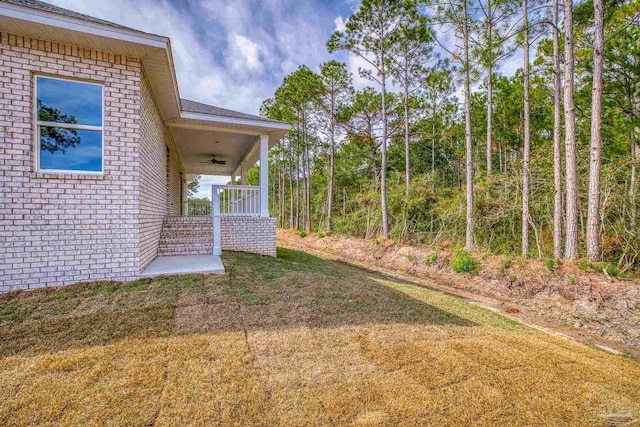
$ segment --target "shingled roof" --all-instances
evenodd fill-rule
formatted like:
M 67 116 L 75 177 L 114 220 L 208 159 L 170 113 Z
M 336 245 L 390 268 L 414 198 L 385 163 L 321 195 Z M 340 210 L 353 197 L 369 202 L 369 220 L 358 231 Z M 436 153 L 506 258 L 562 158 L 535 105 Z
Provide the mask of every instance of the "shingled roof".
M 65 16 L 80 19 L 86 21 L 107 25 L 117 28 L 126 29 L 134 31 L 140 31 L 104 20 L 63 8 L 37 0 L 0 0 L 1 1 L 7 3 L 31 8 L 47 12 L 49 12 Z
M 205 104 L 181 98 L 181 107 L 182 111 L 195 113 L 206 114 L 242 119 L 263 121 L 269 123 L 283 123 L 278 121 L 273 120 L 263 117 L 249 114 L 226 109 L 219 107 Z

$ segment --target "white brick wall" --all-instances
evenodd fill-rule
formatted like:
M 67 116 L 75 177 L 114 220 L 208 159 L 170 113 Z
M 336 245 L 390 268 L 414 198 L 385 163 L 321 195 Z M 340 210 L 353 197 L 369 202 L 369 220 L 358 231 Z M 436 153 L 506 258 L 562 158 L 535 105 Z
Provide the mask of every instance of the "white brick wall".
M 157 256 L 162 223 L 166 215 L 180 215 L 180 173 L 182 166 L 178 151 L 173 140 L 170 132 L 163 124 L 158 106 L 153 98 L 149 82 L 144 75 L 141 84 L 141 127 L 140 166 L 140 272 Z M 170 167 L 170 179 L 167 181 L 167 145 L 170 149 L 171 156 Z
M 222 250 L 228 250 L 241 251 L 273 256 L 276 255 L 276 218 L 251 217 L 221 217 L 221 246 Z
M 150 103 L 149 87 L 142 83 L 141 62 L 137 59 L 0 32 L 0 291 L 62 285 L 86 280 L 105 279 L 123 280 L 135 277 L 155 253 L 161 224 L 167 206 L 165 154 L 168 133 L 154 115 L 154 109 L 147 108 Z M 62 175 L 34 172 L 33 119 L 33 95 L 32 80 L 34 72 L 90 80 L 104 84 L 105 98 L 104 145 L 104 172 L 103 176 L 87 175 Z M 156 212 L 156 199 L 161 192 L 165 211 Z M 163 145 L 162 152 L 156 153 L 156 145 Z M 141 121 L 141 104 L 145 106 Z M 174 164 L 179 172 L 179 159 Z

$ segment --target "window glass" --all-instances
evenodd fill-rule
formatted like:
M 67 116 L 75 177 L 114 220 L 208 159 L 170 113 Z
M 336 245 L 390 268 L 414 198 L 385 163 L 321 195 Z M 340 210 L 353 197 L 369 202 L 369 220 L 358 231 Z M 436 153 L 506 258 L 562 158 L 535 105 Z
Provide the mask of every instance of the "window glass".
M 45 170 L 92 172 L 101 172 L 103 160 L 102 107 L 103 109 L 102 89 L 100 85 L 41 77 L 37 77 L 37 130 L 39 158 L 38 169 Z
M 40 159 L 40 169 L 66 170 L 98 172 L 102 171 L 102 132 L 53 127 L 41 126 L 40 131 L 41 144 Z
M 102 89 L 100 85 L 41 77 L 37 77 L 37 98 L 38 120 L 43 121 L 98 126 L 102 126 Z

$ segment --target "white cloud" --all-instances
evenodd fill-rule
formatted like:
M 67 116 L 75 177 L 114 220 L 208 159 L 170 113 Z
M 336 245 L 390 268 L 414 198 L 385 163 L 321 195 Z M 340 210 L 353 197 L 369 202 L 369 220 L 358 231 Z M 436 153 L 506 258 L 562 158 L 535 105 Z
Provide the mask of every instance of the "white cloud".
M 377 82 L 368 79 L 361 76 L 359 71 L 360 69 L 367 70 L 371 70 L 374 77 L 377 77 L 375 72 L 370 64 L 366 60 L 359 56 L 349 53 L 347 57 L 347 64 L 348 70 L 352 73 L 353 77 L 353 83 L 355 87 L 359 89 L 363 88 L 367 86 L 376 86 Z
M 244 73 L 251 71 L 258 71 L 262 69 L 262 64 L 259 57 L 259 46 L 246 37 L 243 36 L 236 33 L 229 34 L 228 49 L 228 60 L 230 68 L 234 71 Z
M 337 16 L 334 21 L 335 26 L 335 30 L 338 31 L 342 32 L 346 30 L 346 20 L 344 20 L 342 16 Z

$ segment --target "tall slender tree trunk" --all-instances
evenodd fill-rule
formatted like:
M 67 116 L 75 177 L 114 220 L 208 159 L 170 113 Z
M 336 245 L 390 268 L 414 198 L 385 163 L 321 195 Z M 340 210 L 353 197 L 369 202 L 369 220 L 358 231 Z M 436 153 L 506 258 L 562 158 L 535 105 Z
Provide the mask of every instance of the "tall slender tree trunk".
M 469 34 L 467 4 L 467 0 L 463 0 L 463 7 L 464 20 L 463 31 L 464 69 L 465 121 L 466 162 L 466 242 L 465 246 L 468 250 L 474 247 L 474 240 L 473 201 L 473 148 L 471 136 L 471 109 L 469 48 Z
M 410 149 L 410 137 L 409 114 L 409 90 L 407 80 L 408 82 L 408 76 L 405 75 L 404 96 L 404 118 L 405 136 L 404 134 L 405 142 L 405 177 L 406 191 L 405 193 L 408 198 L 411 177 L 411 172 Z
M 286 218 L 285 193 L 286 195 L 285 182 L 285 177 L 286 173 L 284 168 L 286 166 L 282 164 L 280 177 L 279 182 L 279 202 L 280 224 L 280 228 L 285 228 Z
M 304 144 L 303 167 L 303 171 L 305 190 L 305 231 L 310 232 L 311 230 L 311 212 L 310 189 L 310 169 L 309 152 L 308 135 L 306 111 L 303 114 L 303 136 Z
M 296 155 L 296 209 L 295 228 L 299 230 L 300 228 L 300 161 L 299 142 L 299 138 L 297 138 L 297 143 L 298 149 Z
M 587 257 L 592 261 L 599 261 L 601 257 L 600 239 L 601 221 L 600 208 L 601 204 L 600 195 L 601 156 L 602 150 L 601 130 L 602 124 L 602 90 L 604 35 L 604 7 L 603 0 L 593 0 L 594 10 L 594 48 L 593 71 L 592 100 L 591 135 L 589 181 L 589 190 L 587 216 Z
M 346 202 L 347 196 L 346 188 L 343 187 L 343 200 L 342 213 L 343 221 L 347 222 L 346 221 L 346 208 L 347 200 Z
M 553 0 L 553 51 L 554 95 L 553 99 L 554 105 L 554 128 L 553 133 L 554 167 L 554 198 L 553 227 L 554 259 L 562 259 L 562 185 L 561 181 L 562 177 L 561 170 L 562 165 L 561 158 L 561 86 L 559 55 L 559 36 L 558 19 L 559 9 L 558 0 Z
M 328 195 L 327 214 L 328 218 L 327 221 L 327 231 L 332 231 L 332 213 L 333 209 L 334 187 L 334 172 L 335 168 L 334 164 L 335 154 L 335 101 L 332 95 L 331 102 L 330 134 L 330 159 L 329 176 Z
M 382 221 L 382 233 L 383 237 L 387 238 L 389 234 L 389 229 L 387 203 L 387 142 L 388 134 L 387 111 L 386 77 L 384 62 L 385 59 L 384 52 L 381 45 L 380 53 L 381 73 L 380 71 L 382 103 L 382 139 L 381 150 L 382 154 L 381 165 L 381 199 Z
M 432 117 L 432 132 L 431 141 L 432 139 L 431 163 L 432 185 L 432 190 L 435 194 L 436 186 L 435 163 L 435 136 L 436 138 L 435 113 Z
M 487 78 L 488 82 L 487 89 L 487 126 L 486 149 L 487 175 L 491 175 L 492 171 L 492 156 L 493 134 L 493 61 L 492 38 L 492 31 L 493 27 L 491 7 L 491 1 L 488 0 L 487 5 L 487 26 L 489 50 L 489 60 L 487 68 Z
M 529 39 L 528 16 L 528 0 L 523 0 L 522 6 L 523 14 L 524 35 L 523 46 L 523 65 L 524 111 L 524 132 L 523 163 L 522 198 L 522 256 L 527 257 L 529 252 L 529 203 L 530 191 L 529 187 L 530 181 L 530 101 L 529 56 Z
M 640 146 L 636 140 L 638 132 L 635 128 L 632 128 L 631 133 L 631 171 L 629 193 L 629 198 L 631 206 L 630 219 L 630 229 L 633 234 L 635 234 L 637 230 L 637 204 L 636 200 L 637 188 L 637 168 L 636 163 L 640 158 Z M 638 99 L 634 99 L 633 109 L 636 113 L 640 113 L 640 95 Z M 632 119 L 633 117 L 635 114 L 632 114 Z
M 493 134 L 493 79 L 492 77 L 493 67 L 490 65 L 487 70 L 488 76 L 487 99 L 487 139 L 486 146 L 487 168 L 487 173 L 489 176 L 492 172 L 492 156 Z
M 564 7 L 565 53 L 564 82 L 565 141 L 566 193 L 566 209 L 565 228 L 566 232 L 565 243 L 565 258 L 575 260 L 578 256 L 578 192 L 576 154 L 575 115 L 575 109 L 573 97 L 574 91 L 574 52 L 573 37 L 572 0 L 563 0 Z
M 294 202 L 293 179 L 293 153 L 292 151 L 293 149 L 291 141 L 289 143 L 289 152 L 290 150 L 289 157 L 289 199 L 290 209 L 289 214 L 290 218 L 289 219 L 289 227 L 294 229 Z

